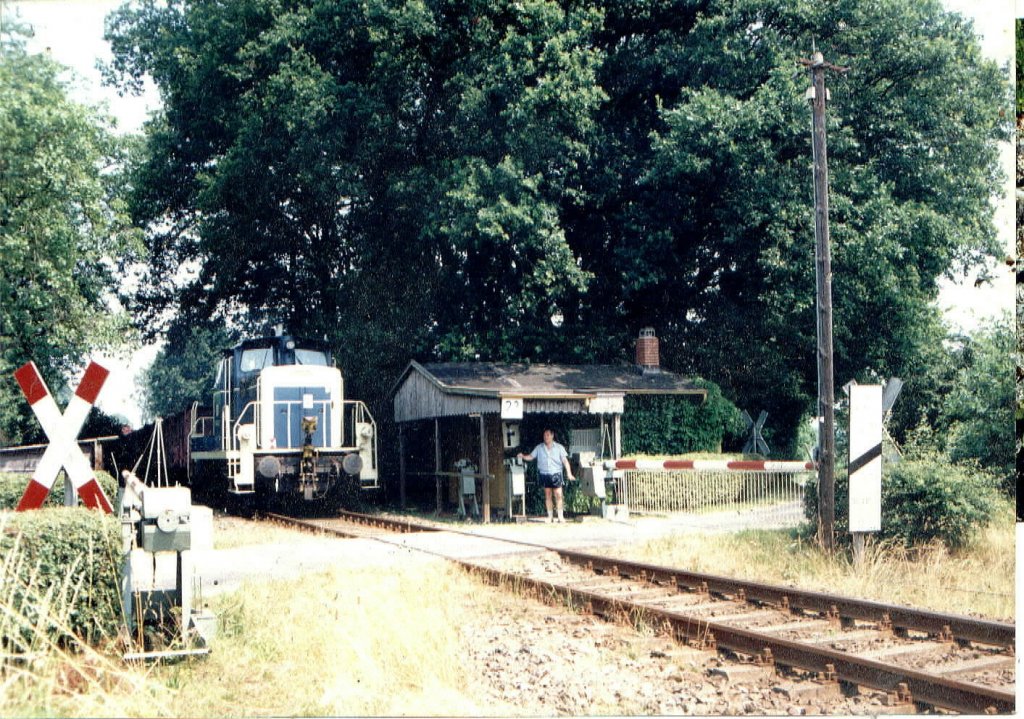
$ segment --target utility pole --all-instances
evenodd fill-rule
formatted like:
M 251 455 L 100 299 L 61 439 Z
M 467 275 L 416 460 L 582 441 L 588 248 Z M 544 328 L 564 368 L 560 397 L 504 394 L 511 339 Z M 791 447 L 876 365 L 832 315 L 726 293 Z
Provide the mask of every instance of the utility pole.
M 817 319 L 818 411 L 822 419 L 818 463 L 819 540 L 823 548 L 830 552 L 834 549 L 835 494 L 835 413 L 832 326 L 832 279 L 828 214 L 828 178 L 825 115 L 826 102 L 829 98 L 825 83 L 825 69 L 844 73 L 846 69 L 825 62 L 822 53 L 815 51 L 810 60 L 800 60 L 801 64 L 810 68 L 813 83 L 806 96 L 812 102 L 812 133 L 815 210 Z

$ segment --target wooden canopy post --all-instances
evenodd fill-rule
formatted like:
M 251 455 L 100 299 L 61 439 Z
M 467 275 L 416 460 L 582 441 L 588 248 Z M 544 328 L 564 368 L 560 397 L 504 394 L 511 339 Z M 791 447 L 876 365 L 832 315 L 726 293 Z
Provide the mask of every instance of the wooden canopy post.
M 487 446 L 486 423 L 485 415 L 482 412 L 479 416 L 480 420 L 480 472 L 483 477 L 482 499 L 483 503 L 483 523 L 490 523 L 490 499 L 488 450 Z
M 94 471 L 104 471 L 104 460 L 103 445 L 97 440 L 93 440 L 93 467 Z
M 621 414 L 616 413 L 612 415 L 612 451 L 614 460 L 622 457 L 621 432 Z
M 440 474 L 441 470 L 441 453 L 439 431 L 439 421 L 436 417 L 434 420 L 435 440 L 435 472 L 436 494 L 436 513 L 439 517 L 442 511 L 442 479 Z
M 406 510 L 406 469 L 405 446 L 405 427 L 404 423 L 399 423 L 399 482 L 400 508 Z

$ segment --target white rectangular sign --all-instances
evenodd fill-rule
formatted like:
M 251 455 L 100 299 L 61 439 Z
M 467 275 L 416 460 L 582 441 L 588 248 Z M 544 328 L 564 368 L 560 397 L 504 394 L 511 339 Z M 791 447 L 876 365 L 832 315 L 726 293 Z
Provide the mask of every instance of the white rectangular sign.
M 850 445 L 849 468 L 849 532 L 872 532 L 881 530 L 882 426 L 882 401 L 883 389 L 881 385 L 852 385 L 850 389 Z
M 523 419 L 523 399 L 512 397 L 501 397 L 501 420 L 519 420 Z
M 588 412 L 592 414 L 622 414 L 624 411 L 624 400 L 622 395 L 600 395 L 590 399 L 588 405 Z

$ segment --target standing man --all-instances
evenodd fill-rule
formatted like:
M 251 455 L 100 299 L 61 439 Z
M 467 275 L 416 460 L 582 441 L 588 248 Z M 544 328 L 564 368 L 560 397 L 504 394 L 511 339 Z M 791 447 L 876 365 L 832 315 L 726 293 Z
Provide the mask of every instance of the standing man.
M 548 524 L 552 521 L 552 495 L 553 493 L 557 504 L 557 522 L 564 523 L 563 510 L 563 488 L 564 484 L 562 470 L 564 466 L 567 480 L 574 480 L 567 453 L 563 445 L 554 442 L 554 435 L 552 430 L 548 428 L 543 431 L 543 442 L 537 445 L 530 454 L 519 453 L 518 458 L 527 461 L 537 460 L 537 467 L 541 484 L 545 491 L 545 500 Z

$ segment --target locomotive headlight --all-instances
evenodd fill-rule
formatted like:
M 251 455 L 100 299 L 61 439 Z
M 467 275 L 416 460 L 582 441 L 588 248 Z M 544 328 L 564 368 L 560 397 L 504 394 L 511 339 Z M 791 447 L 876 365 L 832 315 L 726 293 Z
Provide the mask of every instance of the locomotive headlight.
M 275 456 L 263 456 L 260 460 L 257 466 L 257 471 L 264 477 L 268 479 L 276 479 L 281 473 L 282 469 L 280 461 Z
M 342 467 L 345 472 L 352 475 L 359 474 L 363 466 L 362 458 L 357 453 L 352 453 L 345 455 L 342 461 Z

